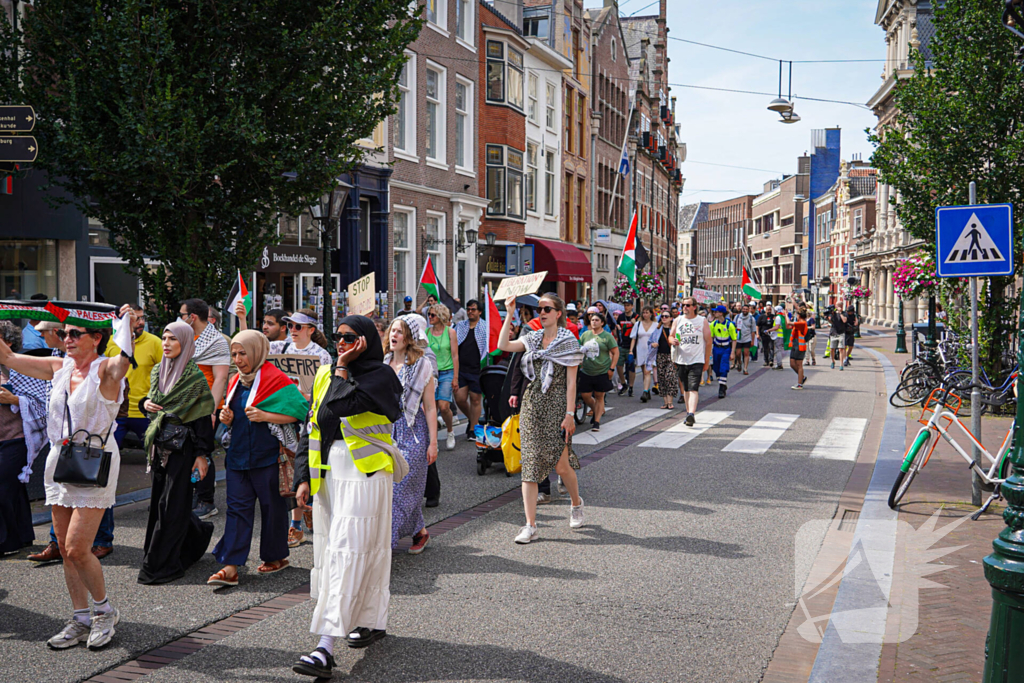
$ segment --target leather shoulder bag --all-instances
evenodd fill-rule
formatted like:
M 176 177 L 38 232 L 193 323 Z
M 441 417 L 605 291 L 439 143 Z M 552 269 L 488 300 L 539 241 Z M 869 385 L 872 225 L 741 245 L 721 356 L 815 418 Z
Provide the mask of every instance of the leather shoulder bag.
M 53 475 L 53 482 L 69 485 L 104 488 L 108 484 L 112 455 L 105 447 L 113 425 L 113 421 L 105 437 L 89 433 L 86 429 L 73 430 L 68 404 L 69 396 L 66 391 L 64 420 L 71 435 L 61 443 L 58 460 Z M 85 437 L 82 443 L 73 443 L 78 433 L 84 433 Z M 91 445 L 93 439 L 101 440 L 98 448 Z
M 182 451 L 187 443 L 192 437 L 192 431 L 188 426 L 181 424 L 177 416 L 172 413 L 168 412 L 162 424 L 161 429 L 155 440 L 155 445 L 159 448 L 170 451 Z M 170 420 L 178 420 L 178 424 L 168 421 Z

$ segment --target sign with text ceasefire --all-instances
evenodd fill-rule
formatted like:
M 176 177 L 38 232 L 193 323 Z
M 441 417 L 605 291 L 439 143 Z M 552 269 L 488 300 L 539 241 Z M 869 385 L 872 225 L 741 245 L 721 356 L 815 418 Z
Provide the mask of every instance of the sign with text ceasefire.
M 983 277 L 1003 275 L 1010 275 L 1014 272 L 1013 257 L 1013 213 L 1011 204 L 936 207 L 937 273 L 939 277 Z

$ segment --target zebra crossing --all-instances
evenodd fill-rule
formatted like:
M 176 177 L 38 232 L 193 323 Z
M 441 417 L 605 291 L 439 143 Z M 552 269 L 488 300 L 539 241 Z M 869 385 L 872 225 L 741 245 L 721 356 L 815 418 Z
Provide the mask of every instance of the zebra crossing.
M 806 451 L 809 458 L 855 462 L 867 425 L 865 418 L 835 417 L 826 426 L 814 446 Z M 721 448 L 721 452 L 764 456 L 800 418 L 800 414 L 778 413 L 767 413 Z M 697 413 L 695 426 L 689 427 L 679 420 L 638 444 L 639 448 L 679 449 L 709 432 L 713 436 L 736 411 L 706 410 Z M 580 431 L 574 438 L 574 443 L 596 445 L 615 438 L 629 431 L 666 417 L 665 411 L 658 409 L 643 409 L 619 418 L 604 421 L 599 432 Z

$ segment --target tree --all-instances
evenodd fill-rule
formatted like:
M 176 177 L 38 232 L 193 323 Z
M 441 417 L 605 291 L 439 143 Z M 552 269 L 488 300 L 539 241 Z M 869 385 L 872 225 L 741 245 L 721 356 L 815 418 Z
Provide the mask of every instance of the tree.
M 879 170 L 882 182 L 892 185 L 900 194 L 897 212 L 905 228 L 915 237 L 925 240 L 925 249 L 934 254 L 935 207 L 968 203 L 968 183 L 976 181 L 978 203 L 1014 203 L 1015 271 L 1020 274 L 1024 213 L 1020 212 L 1024 180 L 1024 76 L 1016 57 L 1017 41 L 998 21 L 1005 4 L 1000 0 L 947 0 L 943 7 L 936 7 L 936 34 L 929 46 L 934 58 L 929 68 L 919 51 L 912 51 L 914 74 L 895 83 L 895 104 L 897 111 L 890 125 L 870 138 L 876 148 L 871 161 Z M 992 277 L 986 288 L 984 305 L 979 307 L 979 327 L 983 334 L 980 355 L 993 373 L 1000 370 L 1001 353 L 1015 330 L 1014 306 L 1005 300 L 1004 291 L 1013 281 L 1013 277 Z
M 237 270 L 251 269 L 264 245 L 277 242 L 276 225 L 280 213 L 299 215 L 308 202 L 333 186 L 335 178 L 359 164 L 367 153 L 355 141 L 369 137 L 377 123 L 393 112 L 398 93 L 396 80 L 405 62 L 404 48 L 417 36 L 422 23 L 407 0 L 186 0 L 174 3 L 157 0 L 36 0 L 17 32 L 0 20 L 0 45 L 21 45 L 20 51 L 0 51 L 0 102 L 33 104 L 37 111 L 38 167 L 73 196 L 81 211 L 101 220 L 160 313 L 172 317 L 181 298 L 223 299 Z M 146 257 L 160 262 L 156 267 L 144 264 Z M 294 171 L 293 183 L 281 176 Z

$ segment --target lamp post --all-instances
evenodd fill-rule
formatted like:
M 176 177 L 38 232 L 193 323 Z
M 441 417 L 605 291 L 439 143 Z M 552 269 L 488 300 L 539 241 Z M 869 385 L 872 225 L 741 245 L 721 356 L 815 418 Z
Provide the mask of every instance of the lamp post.
M 690 296 L 693 296 L 693 291 L 696 287 L 696 279 L 698 267 L 696 263 L 691 262 L 687 264 L 686 269 L 689 277 L 690 287 Z
M 899 296 L 898 307 L 898 318 L 897 325 L 895 353 L 907 353 L 906 340 L 906 334 L 904 318 L 904 303 L 901 295 Z
M 310 215 L 317 221 L 320 234 L 323 266 L 321 303 L 323 310 L 321 321 L 323 332 L 329 343 L 328 351 L 333 356 L 336 352 L 334 341 L 333 301 L 331 264 L 332 240 L 331 227 L 336 223 L 340 230 L 340 217 L 348 196 L 353 186 L 337 178 L 335 187 L 324 194 L 316 204 L 310 205 Z

